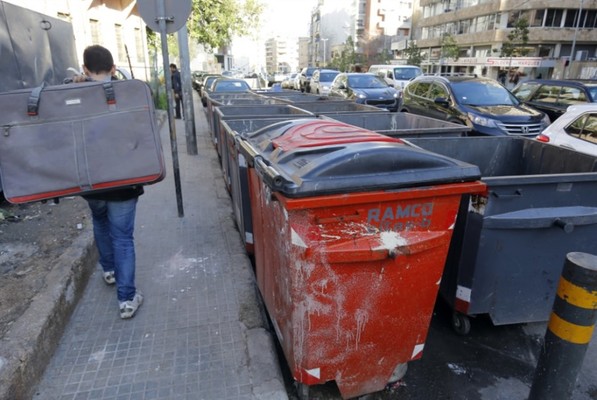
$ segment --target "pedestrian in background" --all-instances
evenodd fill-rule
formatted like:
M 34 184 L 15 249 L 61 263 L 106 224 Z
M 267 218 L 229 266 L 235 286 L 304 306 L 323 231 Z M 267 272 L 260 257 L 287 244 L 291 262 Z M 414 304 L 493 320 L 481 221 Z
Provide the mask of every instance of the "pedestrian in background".
M 172 87 L 173 89 L 175 101 L 175 119 L 181 119 L 181 113 L 182 91 L 182 86 L 180 73 L 177 68 L 176 64 L 172 63 L 171 62 L 170 66 Z
M 127 319 L 133 317 L 143 302 L 143 295 L 136 289 L 135 282 L 136 259 L 133 232 L 138 198 L 143 192 L 143 186 L 135 186 L 128 188 L 117 189 L 83 196 L 91 209 L 95 243 L 99 253 L 99 261 L 103 271 L 103 279 L 107 285 L 116 284 L 119 304 L 120 318 Z M 87 80 L 106 82 L 112 80 L 115 70 L 113 58 L 109 50 L 99 45 L 95 45 L 86 48 L 83 55 L 84 63 L 83 68 Z

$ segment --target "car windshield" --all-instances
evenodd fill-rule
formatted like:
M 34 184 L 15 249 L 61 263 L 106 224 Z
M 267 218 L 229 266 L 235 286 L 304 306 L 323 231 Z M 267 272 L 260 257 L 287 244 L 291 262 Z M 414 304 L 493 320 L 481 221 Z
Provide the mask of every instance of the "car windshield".
M 452 82 L 452 88 L 456 99 L 459 103 L 464 105 L 479 106 L 512 105 L 518 105 L 519 101 L 510 92 L 497 82 L 487 81 L 472 81 L 468 80 L 459 82 Z
M 218 81 L 215 86 L 214 91 L 218 92 L 231 91 L 247 91 L 251 89 L 246 82 L 240 81 Z
M 597 86 L 587 86 L 587 89 L 593 102 L 597 102 Z
M 330 82 L 334 80 L 334 78 L 340 73 L 338 72 L 331 72 L 327 73 L 321 73 L 320 76 L 320 81 L 326 82 Z
M 348 83 L 349 87 L 354 88 L 379 88 L 388 87 L 388 84 L 377 76 L 373 75 L 362 74 L 364 75 L 354 75 L 348 77 Z
M 401 80 L 409 80 L 414 78 L 420 75 L 421 73 L 419 69 L 417 68 L 394 68 L 394 79 Z

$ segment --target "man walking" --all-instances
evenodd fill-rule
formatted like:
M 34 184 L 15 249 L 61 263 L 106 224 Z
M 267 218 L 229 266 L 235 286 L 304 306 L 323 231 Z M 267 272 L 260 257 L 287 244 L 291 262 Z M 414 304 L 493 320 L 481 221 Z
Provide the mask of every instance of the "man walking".
M 176 64 L 172 63 L 171 62 L 170 66 L 172 86 L 174 94 L 175 102 L 175 119 L 181 119 L 181 112 L 182 92 L 182 88 L 180 72 L 178 70 Z
M 116 189 L 96 194 L 91 194 L 83 196 L 87 201 L 92 213 L 93 229 L 95 241 L 99 254 L 99 261 L 103 271 L 103 279 L 107 285 L 116 284 L 119 304 L 120 317 L 124 319 L 132 318 L 143 302 L 143 295 L 136 289 L 135 282 L 136 256 L 133 236 L 137 201 L 143 190 L 143 186 L 134 186 L 129 188 Z M 86 48 L 83 55 L 84 63 L 83 69 L 87 80 L 106 82 L 111 80 L 115 70 L 113 58 L 109 50 L 99 45 L 95 45 Z

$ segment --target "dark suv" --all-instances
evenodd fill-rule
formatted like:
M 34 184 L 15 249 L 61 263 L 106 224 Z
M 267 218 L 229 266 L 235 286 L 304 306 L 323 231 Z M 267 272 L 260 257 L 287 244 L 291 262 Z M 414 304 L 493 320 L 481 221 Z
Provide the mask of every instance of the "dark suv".
M 597 81 L 585 80 L 530 80 L 521 83 L 512 90 L 513 94 L 522 102 L 547 114 L 552 122 L 561 116 L 566 111 L 569 106 L 594 102 L 597 102 Z
M 306 67 L 301 70 L 300 75 L 299 81 L 300 83 L 300 91 L 303 92 L 310 93 L 310 81 L 312 77 L 314 71 L 318 69 L 317 67 Z
M 472 128 L 471 135 L 501 135 L 536 136 L 549 125 L 549 120 L 543 113 L 520 103 L 516 97 L 496 81 L 492 79 L 473 76 L 446 76 L 432 75 L 430 76 L 421 76 L 410 82 L 404 89 L 401 111 L 466 125 Z

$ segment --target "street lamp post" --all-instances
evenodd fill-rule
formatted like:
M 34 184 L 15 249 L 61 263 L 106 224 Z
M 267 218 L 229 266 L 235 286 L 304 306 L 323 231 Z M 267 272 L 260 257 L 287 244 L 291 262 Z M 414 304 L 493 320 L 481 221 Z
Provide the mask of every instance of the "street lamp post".
M 569 71 L 572 66 L 572 62 L 575 61 L 575 51 L 577 36 L 580 24 L 580 20 L 582 15 L 583 1 L 584 0 L 580 0 L 580 6 L 578 11 L 576 23 L 575 30 L 572 43 L 571 52 L 569 59 L 569 63 L 568 67 L 565 72 L 565 76 L 568 77 L 569 75 Z
M 321 66 L 325 67 L 326 63 L 326 42 L 328 41 L 327 37 L 326 39 L 322 38 L 323 39 L 319 39 L 323 42 L 323 65 Z

